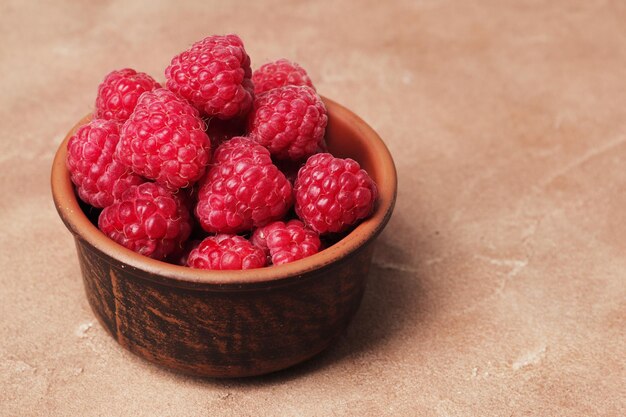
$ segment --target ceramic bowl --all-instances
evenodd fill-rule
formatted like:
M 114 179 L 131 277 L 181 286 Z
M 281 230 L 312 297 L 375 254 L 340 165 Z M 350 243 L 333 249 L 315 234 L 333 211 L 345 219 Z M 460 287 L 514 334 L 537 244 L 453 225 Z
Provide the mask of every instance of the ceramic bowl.
M 308 258 L 284 265 L 241 271 L 212 271 L 192 269 L 155 260 L 135 253 L 112 241 L 97 229 L 97 212 L 79 203 L 65 165 L 67 141 L 77 128 L 88 121 L 89 117 L 84 118 L 70 131 L 58 150 L 53 163 L 51 182 L 53 198 L 60 217 L 74 237 L 87 299 L 97 319 L 118 343 L 137 355 L 162 366 L 194 375 L 214 377 L 238 377 L 265 374 L 297 364 L 317 354 L 330 345 L 344 330 L 356 312 L 362 298 L 376 240 L 391 216 L 396 196 L 396 171 L 390 153 L 376 132 L 349 110 L 330 100 L 324 98 L 328 111 L 327 141 L 330 152 L 339 157 L 349 157 L 357 160 L 377 183 L 380 195 L 373 215 L 332 246 Z

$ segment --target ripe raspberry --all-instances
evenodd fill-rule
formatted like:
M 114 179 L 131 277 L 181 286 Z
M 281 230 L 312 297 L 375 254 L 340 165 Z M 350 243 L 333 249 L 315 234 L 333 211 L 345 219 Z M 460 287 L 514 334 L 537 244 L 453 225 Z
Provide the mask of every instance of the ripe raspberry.
M 294 187 L 296 203 L 295 208 L 297 214 L 307 226 L 319 233 L 342 232 L 359 220 L 368 217 L 373 210 L 377 195 L 376 185 L 366 172 L 354 160 L 337 158 L 328 153 L 320 153 L 309 158 L 306 163 L 299 171 Z
M 269 153 L 266 149 L 247 138 L 234 138 L 220 146 L 215 153 L 215 165 L 211 167 L 201 184 L 198 194 L 198 202 L 195 213 L 203 229 L 209 232 L 226 233 L 235 233 L 247 231 L 283 217 L 291 206 L 293 199 L 291 186 L 285 177 L 271 161 Z
M 273 264 L 278 265 L 291 262 L 313 255 L 319 251 L 321 244 L 319 236 L 316 232 L 308 228 L 300 220 L 291 220 L 286 223 L 281 221 L 273 222 L 266 226 L 256 229 L 252 236 L 251 241 L 254 245 L 264 250 L 265 254 L 270 256 Z
M 115 200 L 120 198 L 124 191 L 132 186 L 146 181 L 133 173 L 123 164 L 113 159 L 113 154 L 119 140 L 119 126 L 117 122 L 98 119 L 94 119 L 80 127 L 67 143 L 68 150 L 66 162 L 72 181 L 76 186 L 79 198 L 90 205 L 100 208 L 111 205 Z
M 272 163 L 271 156 L 267 150 L 250 139 L 245 137 L 234 137 L 217 148 L 213 156 L 214 162 L 216 164 L 222 164 L 240 160 L 245 158 L 250 159 L 256 164 L 266 165 Z
M 205 238 L 199 245 L 199 246 L 191 251 L 188 257 L 187 264 L 192 268 L 216 270 L 235 270 L 259 268 L 266 265 L 266 258 L 262 250 L 252 245 L 249 241 L 242 237 L 235 235 L 221 234 Z
M 119 70 L 115 70 L 108 74 L 98 88 L 98 93 L 96 101 L 95 117 L 110 120 L 116 120 L 124 123 L 133 111 L 140 96 L 143 92 L 151 91 L 162 86 L 150 76 L 146 74 L 129 68 Z
M 275 88 L 287 85 L 300 86 L 308 86 L 315 89 L 306 71 L 296 63 L 285 59 L 279 59 L 277 61 L 266 63 L 253 72 L 252 76 L 252 80 L 254 84 L 255 94 L 260 94 Z
M 278 159 L 288 159 L 297 160 L 313 154 L 322 143 L 328 119 L 325 106 L 321 99 L 314 90 L 306 86 L 286 86 L 271 90 L 259 95 L 254 101 L 253 109 L 249 115 L 248 124 L 250 135 L 255 141 L 269 149 L 270 153 Z
M 168 255 L 181 248 L 191 233 L 191 226 L 189 210 L 178 195 L 172 193 L 162 186 L 155 183 L 145 183 L 129 189 L 124 193 L 121 200 L 105 208 L 100 215 L 98 225 L 101 231 L 118 243 L 140 254 L 157 259 L 163 259 Z
M 214 35 L 193 44 L 191 48 L 174 57 L 165 72 L 167 80 L 166 87 L 187 100 L 200 110 L 210 116 L 215 116 L 222 119 L 228 119 L 247 114 L 251 106 L 254 88 L 251 79 L 250 59 L 245 50 L 241 39 L 235 35 L 218 36 Z
M 136 173 L 160 183 L 173 190 L 191 185 L 203 176 L 206 166 L 210 160 L 210 141 L 204 130 L 204 123 L 194 108 L 166 89 L 159 89 L 142 94 L 133 113 L 123 126 L 120 134 L 121 138 L 115 154 L 116 158 L 132 169 Z

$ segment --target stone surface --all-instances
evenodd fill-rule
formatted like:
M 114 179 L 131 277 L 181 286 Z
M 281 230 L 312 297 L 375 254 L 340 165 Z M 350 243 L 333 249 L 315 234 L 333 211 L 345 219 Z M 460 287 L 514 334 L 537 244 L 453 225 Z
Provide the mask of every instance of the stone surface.
M 0 416 L 84 416 L 325 415 L 524 416 L 528 415 L 621 416 L 626 414 L 626 123 L 626 5 L 618 1 L 452 1 L 446 0 L 281 2 L 277 0 L 253 2 L 118 2 L 1 2 L 0 7 L 0 173 L 0 266 Z M 84 296 L 73 240 L 56 215 L 48 188 L 52 155 L 68 128 L 92 108 L 97 85 L 110 69 L 130 66 L 161 78 L 170 57 L 206 34 L 239 32 L 256 66 L 272 58 L 287 57 L 304 65 L 320 92 L 357 112 L 383 136 L 395 157 L 400 180 L 397 210 L 380 241 L 364 302 L 352 326 L 338 344 L 323 355 L 299 367 L 262 378 L 223 381 L 191 379 L 152 366 L 120 348 L 95 321 Z

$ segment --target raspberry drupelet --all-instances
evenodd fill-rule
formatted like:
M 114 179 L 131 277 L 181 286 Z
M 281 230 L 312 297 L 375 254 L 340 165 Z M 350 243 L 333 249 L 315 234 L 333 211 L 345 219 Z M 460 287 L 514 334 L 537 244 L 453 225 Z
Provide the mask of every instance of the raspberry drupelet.
M 94 207 L 101 208 L 111 205 L 130 187 L 145 182 L 143 178 L 133 173 L 123 164 L 113 159 L 113 154 L 119 141 L 119 126 L 118 122 L 99 119 L 94 119 L 80 127 L 68 141 L 66 162 L 72 181 L 76 186 L 77 192 L 80 199 Z

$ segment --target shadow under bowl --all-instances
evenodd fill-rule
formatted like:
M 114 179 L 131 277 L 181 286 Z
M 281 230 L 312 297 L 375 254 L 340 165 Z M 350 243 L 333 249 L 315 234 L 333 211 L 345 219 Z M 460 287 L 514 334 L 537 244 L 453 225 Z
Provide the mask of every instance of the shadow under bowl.
M 59 215 L 74 237 L 87 299 L 97 319 L 118 343 L 137 355 L 162 366 L 197 376 L 220 377 L 238 377 L 258 375 L 280 370 L 304 361 L 325 349 L 342 333 L 356 312 L 362 298 L 376 238 L 388 222 L 394 208 L 397 186 L 395 166 L 387 148 L 375 131 L 351 111 L 328 99 L 324 99 L 329 117 L 326 137 L 329 151 L 338 157 L 349 157 L 359 162 L 375 181 L 380 192 L 374 214 L 332 246 L 308 258 L 284 265 L 243 271 L 213 271 L 192 269 L 159 261 L 137 254 L 114 242 L 97 229 L 79 203 L 65 163 L 67 142 L 76 129 L 89 120 L 89 116 L 80 121 L 69 133 L 57 151 L 53 164 L 51 182 L 53 198 Z

